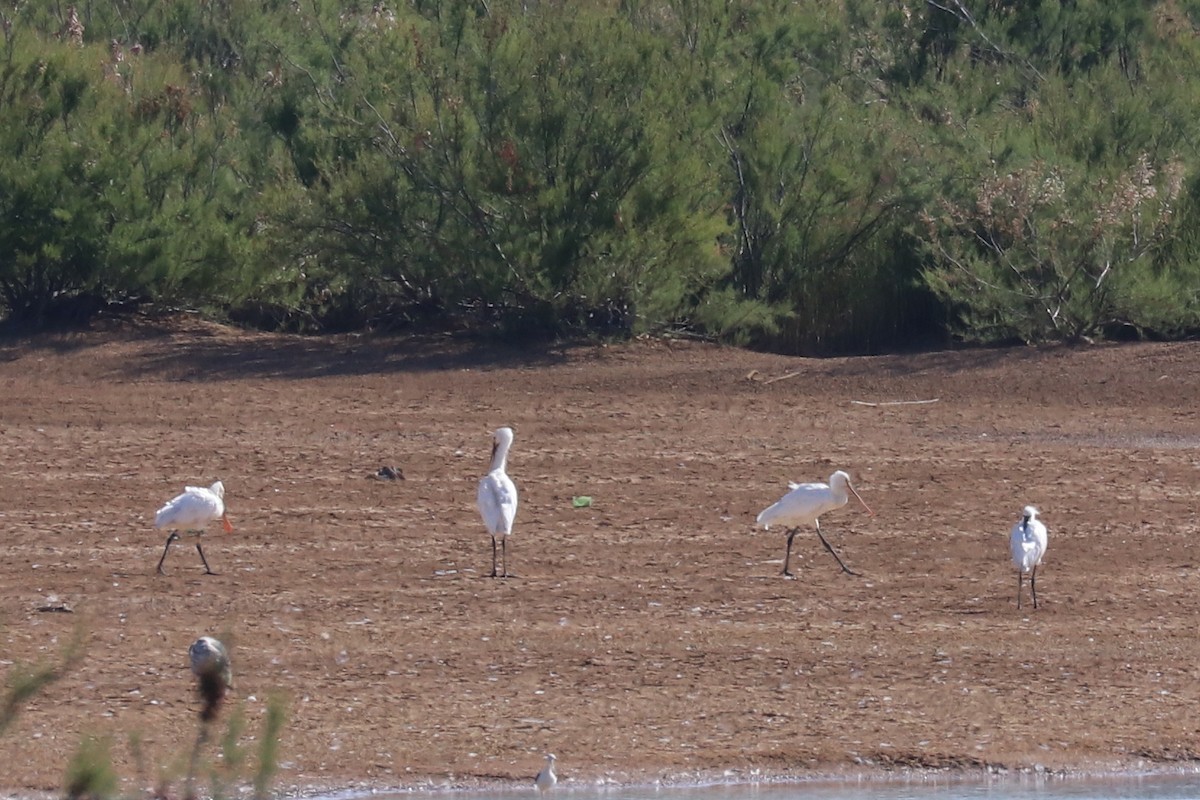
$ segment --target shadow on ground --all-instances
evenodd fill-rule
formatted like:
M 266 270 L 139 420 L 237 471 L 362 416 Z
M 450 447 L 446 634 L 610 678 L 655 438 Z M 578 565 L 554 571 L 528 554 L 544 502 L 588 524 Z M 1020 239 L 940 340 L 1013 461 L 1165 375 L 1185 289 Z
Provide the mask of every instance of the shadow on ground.
M 438 341 L 402 339 L 364 340 L 354 343 L 322 337 L 315 339 L 297 339 L 282 341 L 257 341 L 253 339 L 217 340 L 168 343 L 149 352 L 144 359 L 127 367 L 131 376 L 157 375 L 180 381 L 254 378 L 294 379 L 394 373 L 553 366 L 566 360 L 569 346 L 545 345 L 518 347 L 484 342 Z

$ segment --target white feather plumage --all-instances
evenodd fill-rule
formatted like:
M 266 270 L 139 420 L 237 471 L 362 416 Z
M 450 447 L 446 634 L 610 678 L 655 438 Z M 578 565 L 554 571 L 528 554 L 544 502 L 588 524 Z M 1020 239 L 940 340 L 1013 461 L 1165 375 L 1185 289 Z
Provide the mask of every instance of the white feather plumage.
M 756 521 L 767 529 L 774 525 L 784 526 L 788 531 L 783 574 L 790 576 L 790 552 L 793 540 L 799 528 L 806 525 L 813 525 L 822 544 L 836 559 L 844 572 L 857 575 L 845 565 L 820 531 L 819 518 L 823 513 L 845 506 L 852 493 L 869 513 L 874 514 L 851 484 L 849 475 L 845 471 L 839 470 L 830 475 L 829 483 L 789 483 L 790 491 L 779 500 L 761 512 Z
M 1037 568 L 1041 563 L 1048 545 L 1048 534 L 1046 526 L 1038 519 L 1039 510 L 1032 506 L 1026 506 L 1023 510 L 1021 520 L 1013 528 L 1010 535 L 1010 553 L 1013 563 L 1018 571 L 1017 607 L 1021 608 L 1021 597 L 1023 578 L 1026 574 L 1030 575 L 1031 592 L 1034 608 L 1039 608 L 1036 592 L 1036 578 Z
M 224 501 L 224 485 L 218 480 L 209 487 L 199 487 L 187 486 L 182 494 L 175 497 L 158 510 L 155 517 L 155 528 L 171 530 L 157 569 L 160 574 L 164 574 L 163 565 L 171 544 L 187 533 L 196 537 L 196 547 L 208 574 L 214 574 L 208 564 L 199 541 L 209 523 L 219 520 L 227 533 L 234 529 L 227 519 Z
M 515 485 L 506 473 L 506 459 L 514 437 L 512 428 L 502 427 L 494 431 L 492 457 L 488 473 L 480 480 L 477 495 L 477 505 L 484 524 L 492 538 L 493 560 L 492 578 L 497 576 L 496 543 L 498 538 L 504 551 L 503 577 L 507 577 L 506 545 L 507 537 L 511 535 L 518 505 L 518 493 Z

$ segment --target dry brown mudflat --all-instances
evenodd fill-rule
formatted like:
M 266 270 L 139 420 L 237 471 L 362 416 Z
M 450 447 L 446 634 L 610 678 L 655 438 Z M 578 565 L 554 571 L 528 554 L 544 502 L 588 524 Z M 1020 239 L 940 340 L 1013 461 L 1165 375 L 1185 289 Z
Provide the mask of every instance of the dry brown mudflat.
M 179 323 L 0 342 L 0 672 L 54 658 L 76 628 L 87 632 L 86 660 L 25 708 L 0 743 L 2 789 L 61 789 L 67 759 L 85 735 L 109 737 L 118 769 L 135 787 L 178 780 L 198 727 L 186 647 L 202 633 L 224 636 L 233 647 L 236 686 L 222 721 L 240 710 L 250 761 L 271 695 L 287 702 L 276 787 L 469 785 L 528 780 L 552 750 L 565 780 L 646 781 L 719 775 L 808 776 L 914 767 L 1105 770 L 1197 760 L 1200 653 L 1196 489 L 1200 457 L 1200 344 L 1160 344 L 951 352 L 811 361 L 678 341 L 519 350 L 450 342 L 350 337 L 299 339 Z M 780 576 L 784 532 L 755 530 L 754 517 L 794 480 L 820 480 L 845 467 L 877 516 L 850 505 L 825 517 L 825 534 L 862 578 L 842 574 L 810 530 L 796 537 L 794 581 Z M 474 508 L 475 485 L 488 463 L 490 429 L 507 423 L 517 431 L 508 469 L 522 491 L 508 580 L 489 579 L 491 547 Z M 151 526 L 155 509 L 184 486 L 221 478 L 236 533 L 207 535 L 208 577 L 190 544 L 171 549 L 165 578 L 154 571 L 166 537 Z M 1015 608 L 1016 577 L 1007 560 L 1007 532 L 1026 502 L 1040 506 L 1051 533 L 1037 610 Z M 370 479 L 383 464 L 401 467 L 405 481 Z M 216 739 L 205 756 L 221 761 Z

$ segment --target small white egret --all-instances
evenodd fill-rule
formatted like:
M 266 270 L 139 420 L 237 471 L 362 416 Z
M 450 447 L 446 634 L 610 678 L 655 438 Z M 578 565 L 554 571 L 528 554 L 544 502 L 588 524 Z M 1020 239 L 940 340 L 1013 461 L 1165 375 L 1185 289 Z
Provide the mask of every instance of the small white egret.
M 207 488 L 187 486 L 184 492 L 171 500 L 156 513 L 155 524 L 156 529 L 167 529 L 171 531 L 157 569 L 159 574 L 164 574 L 163 565 L 171 544 L 185 535 L 196 536 L 196 546 L 208 575 L 216 574 L 210 568 L 201 548 L 200 538 L 207 524 L 215 520 L 220 520 L 225 531 L 232 532 L 233 528 L 226 516 L 224 501 L 224 488 L 221 481 L 217 481 Z
M 508 578 L 506 548 L 506 540 L 511 533 L 518 505 L 518 493 L 514 484 L 505 472 L 507 455 L 514 438 L 512 428 L 502 427 L 494 432 L 490 470 L 480 481 L 477 496 L 477 505 L 485 525 L 492 538 L 493 566 L 490 577 L 497 577 L 497 553 L 496 540 L 500 539 L 503 561 L 503 570 L 501 577 Z
M 875 515 L 851 484 L 849 475 L 840 469 L 831 475 L 828 484 L 823 483 L 789 484 L 790 492 L 758 515 L 757 522 L 767 529 L 772 525 L 781 525 L 788 529 L 787 546 L 782 574 L 792 576 L 789 568 L 792 543 L 801 526 L 810 524 L 814 526 L 822 544 L 835 558 L 845 573 L 859 575 L 846 566 L 821 532 L 818 519 L 821 514 L 845 506 L 851 492 L 871 516 Z
M 556 756 L 552 753 L 546 755 L 546 764 L 542 770 L 538 773 L 535 779 L 535 784 L 539 790 L 547 790 L 555 786 L 557 782 L 557 777 L 555 771 Z
M 1032 599 L 1034 608 L 1039 608 L 1036 593 L 1036 571 L 1046 551 L 1048 539 L 1046 526 L 1037 517 L 1039 512 L 1034 506 L 1026 506 L 1023 510 L 1021 521 L 1013 527 L 1010 538 L 1011 557 L 1018 571 L 1017 608 L 1021 608 L 1022 583 L 1024 574 L 1029 573 Z

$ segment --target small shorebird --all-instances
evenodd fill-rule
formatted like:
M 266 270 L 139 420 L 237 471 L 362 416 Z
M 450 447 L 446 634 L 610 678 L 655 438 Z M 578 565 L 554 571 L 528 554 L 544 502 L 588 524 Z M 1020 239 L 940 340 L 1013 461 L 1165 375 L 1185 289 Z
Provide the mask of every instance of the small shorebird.
M 557 777 L 554 768 L 555 768 L 556 756 L 552 753 L 546 755 L 546 764 L 542 770 L 538 773 L 535 779 L 535 784 L 539 790 L 547 790 L 555 786 L 557 782 Z
M 821 532 L 818 519 L 821 514 L 841 507 L 847 504 L 850 492 L 857 498 L 869 514 L 873 516 L 873 512 L 853 487 L 846 472 L 839 470 L 831 475 L 828 484 L 823 483 L 789 484 L 791 491 L 757 516 L 757 522 L 767 529 L 774 524 L 783 526 L 788 529 L 787 546 L 782 574 L 792 576 L 789 568 L 792 543 L 801 526 L 810 524 L 814 526 L 822 544 L 835 558 L 845 573 L 859 575 L 846 566 Z
M 232 681 L 231 669 L 226 648 L 218 639 L 210 636 L 203 636 L 194 642 L 189 648 L 189 659 L 191 670 L 198 679 L 211 675 L 219 676 L 226 686 L 231 685 Z
M 1021 608 L 1022 583 L 1024 574 L 1029 573 L 1032 599 L 1034 608 L 1038 608 L 1036 589 L 1036 571 L 1047 549 L 1048 536 L 1046 527 L 1037 517 L 1039 513 L 1034 506 L 1026 506 L 1023 510 L 1021 521 L 1013 527 L 1010 538 L 1011 557 L 1018 571 L 1017 608 Z
M 505 472 L 507 455 L 514 438 L 512 428 L 502 427 L 494 431 L 490 471 L 480 480 L 477 496 L 477 505 L 484 523 L 492 538 L 493 565 L 490 577 L 497 577 L 497 553 L 496 540 L 500 539 L 503 561 L 503 571 L 500 577 L 508 578 L 506 548 L 506 540 L 511 533 L 518 505 L 518 493 L 514 484 Z
M 200 715 L 202 721 L 207 723 L 214 719 L 227 692 L 232 686 L 232 672 L 227 649 L 219 640 L 210 636 L 202 636 L 189 647 L 189 659 L 192 672 L 198 680 L 197 687 L 203 703 Z M 201 732 L 201 742 L 207 735 L 206 729 Z
M 214 520 L 220 520 L 225 531 L 232 532 L 233 528 L 226 516 L 223 498 L 224 488 L 221 481 L 217 481 L 207 488 L 187 486 L 184 492 L 171 500 L 156 513 L 155 524 L 156 529 L 167 529 L 171 531 L 157 568 L 158 574 L 164 574 L 163 565 L 171 544 L 186 535 L 196 536 L 196 548 L 204 564 L 207 575 L 216 574 L 210 568 L 202 550 L 200 540 L 206 526 Z

